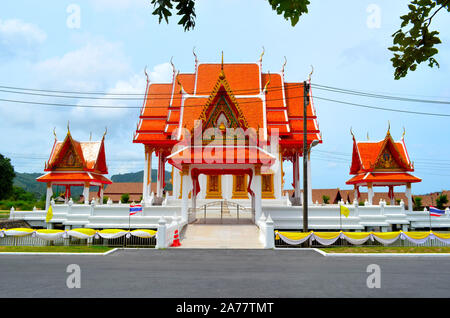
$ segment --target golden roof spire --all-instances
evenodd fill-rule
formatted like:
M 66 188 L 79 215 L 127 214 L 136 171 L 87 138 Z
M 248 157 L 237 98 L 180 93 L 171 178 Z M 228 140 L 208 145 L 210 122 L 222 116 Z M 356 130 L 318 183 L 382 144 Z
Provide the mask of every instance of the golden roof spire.
M 263 50 L 260 56 L 259 62 L 261 63 L 262 61 L 263 55 L 264 57 L 265 49 L 263 45 L 262 48 Z
M 54 127 L 53 132 L 55 139 L 55 141 L 57 141 L 57 137 L 56 133 L 55 129 L 56 131 L 56 127 Z
M 263 90 L 265 92 L 267 92 L 267 88 L 271 81 L 271 76 L 270 71 L 268 72 L 269 78 Z
M 284 63 L 282 67 L 282 73 L 284 73 L 285 67 L 287 63 L 287 59 L 285 55 L 284 58 Z

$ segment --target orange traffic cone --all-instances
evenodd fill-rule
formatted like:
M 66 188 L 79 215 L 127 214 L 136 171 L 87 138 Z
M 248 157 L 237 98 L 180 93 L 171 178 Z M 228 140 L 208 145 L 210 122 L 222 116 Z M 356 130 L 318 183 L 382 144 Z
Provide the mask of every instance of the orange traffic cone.
M 172 247 L 176 247 L 181 246 L 178 233 L 178 230 L 175 230 L 174 236 L 174 240 L 171 246 Z

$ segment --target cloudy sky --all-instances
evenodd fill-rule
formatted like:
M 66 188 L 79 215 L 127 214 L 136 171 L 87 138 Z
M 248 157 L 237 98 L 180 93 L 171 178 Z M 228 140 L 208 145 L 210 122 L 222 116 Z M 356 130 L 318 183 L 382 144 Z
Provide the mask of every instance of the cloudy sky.
M 450 17 L 444 11 L 433 20 L 432 27 L 441 30 L 438 60 L 441 68 L 430 69 L 425 64 L 400 81 L 394 81 L 388 48 L 392 43 L 391 35 L 399 28 L 399 16 L 406 13 L 408 1 L 378 1 L 348 0 L 344 2 L 331 0 L 313 1 L 308 15 L 303 16 L 295 28 L 272 10 L 266 0 L 196 0 L 196 30 L 184 33 L 176 16 L 168 24 L 158 24 L 148 0 L 34 1 L 17 0 L 0 3 L 0 133 L 0 152 L 10 158 L 18 172 L 42 172 L 53 142 L 53 127 L 60 139 L 64 138 L 69 120 L 72 134 L 77 140 L 88 140 L 91 131 L 94 139 L 99 139 L 107 126 L 107 158 L 111 174 L 143 170 L 143 146 L 131 143 L 142 100 L 87 100 L 68 94 L 68 98 L 13 94 L 8 87 L 21 87 L 43 90 L 101 92 L 98 97 L 111 97 L 118 93 L 145 93 L 145 78 L 143 70 L 147 66 L 152 82 L 168 81 L 172 72 L 169 62 L 172 55 L 176 68 L 183 72 L 193 72 L 194 62 L 192 51 L 194 45 L 200 62 L 219 62 L 223 49 L 226 62 L 255 62 L 265 46 L 263 65 L 264 71 L 280 71 L 286 55 L 286 81 L 304 81 L 314 65 L 313 83 L 348 89 L 420 99 L 450 100 L 449 70 L 450 64 Z M 325 98 L 373 106 L 422 112 L 450 114 L 449 105 L 390 101 L 340 94 L 314 89 L 315 105 L 324 143 L 314 148 L 312 156 L 312 183 L 314 188 L 348 188 L 344 183 L 349 177 L 352 143 L 349 131 L 351 126 L 358 140 L 378 140 L 384 138 L 390 120 L 393 139 L 400 139 L 405 126 L 407 147 L 416 169 L 415 174 L 424 179 L 421 184 L 412 186 L 414 194 L 450 189 L 449 117 L 429 116 L 373 110 L 321 100 Z M 127 109 L 83 108 L 84 105 L 137 107 Z M 291 165 L 285 164 L 287 186 L 291 184 Z M 5 100 L 33 101 L 43 104 L 29 105 Z M 52 106 L 47 104 L 71 104 L 79 107 Z

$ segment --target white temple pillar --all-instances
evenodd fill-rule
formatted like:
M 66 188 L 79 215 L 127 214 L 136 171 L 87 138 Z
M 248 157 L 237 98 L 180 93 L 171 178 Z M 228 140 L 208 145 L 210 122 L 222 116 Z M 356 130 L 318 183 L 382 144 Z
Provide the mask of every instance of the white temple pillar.
M 374 194 L 373 187 L 372 183 L 368 183 L 367 185 L 368 189 L 368 201 L 369 205 L 373 205 L 373 200 Z
M 307 181 L 308 205 L 312 205 L 313 204 L 312 193 L 312 185 L 311 168 L 310 155 L 310 151 L 308 151 L 307 164 L 307 171 L 308 179 Z
M 198 175 L 196 180 L 192 180 L 192 178 L 190 178 L 192 181 L 192 192 L 191 196 L 192 202 L 192 208 L 195 209 L 196 209 L 196 201 L 197 195 L 196 193 L 198 189 L 197 190 L 197 185 L 195 181 L 197 180 L 198 182 Z
M 413 210 L 412 194 L 411 183 L 407 183 L 406 185 L 406 189 L 405 194 L 407 198 L 408 204 L 408 212 L 412 212 Z
M 84 183 L 83 195 L 84 199 L 84 204 L 89 204 L 89 191 L 90 187 L 88 182 Z
M 190 174 L 189 167 L 183 167 L 182 176 L 182 198 L 181 215 L 182 221 L 188 222 L 188 202 L 189 202 L 188 198 L 190 187 L 191 179 Z
M 52 186 L 51 182 L 48 182 L 47 185 L 46 197 L 46 201 L 45 210 L 48 211 L 48 209 L 50 206 L 51 198 L 53 194 L 52 187 Z
M 158 161 L 157 180 L 157 191 L 156 196 L 160 198 L 162 197 L 163 188 L 164 180 L 164 175 L 163 177 L 165 167 L 164 166 L 163 154 L 160 151 L 158 154 Z
M 150 204 L 151 179 L 151 169 L 152 151 L 148 151 L 146 148 L 145 155 L 145 164 L 144 168 L 143 185 L 143 192 L 142 197 L 144 202 Z
M 260 167 L 255 167 L 254 171 L 255 173 L 253 177 L 253 180 L 252 185 L 253 183 L 252 189 L 255 195 L 254 201 L 255 215 L 255 220 L 259 220 L 261 216 L 262 212 L 262 194 L 261 190 L 262 184 L 262 179 L 260 169 Z

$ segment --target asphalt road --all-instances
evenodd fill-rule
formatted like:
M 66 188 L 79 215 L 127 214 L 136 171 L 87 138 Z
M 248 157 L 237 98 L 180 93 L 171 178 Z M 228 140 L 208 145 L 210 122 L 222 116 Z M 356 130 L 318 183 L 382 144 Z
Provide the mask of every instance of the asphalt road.
M 106 256 L 78 255 L 34 256 L 28 255 L 22 256 L 0 255 L 0 297 L 189 297 L 209 298 L 217 297 L 382 297 L 450 297 L 450 258 L 329 258 L 309 250 L 202 250 L 174 249 L 164 250 L 140 249 L 138 250 L 121 250 Z M 80 266 L 81 272 L 80 278 L 81 288 L 67 288 L 66 281 L 69 275 L 66 271 L 68 264 L 76 264 Z M 365 272 L 370 264 L 378 264 L 381 271 L 381 288 L 368 288 L 366 281 L 371 273 Z

